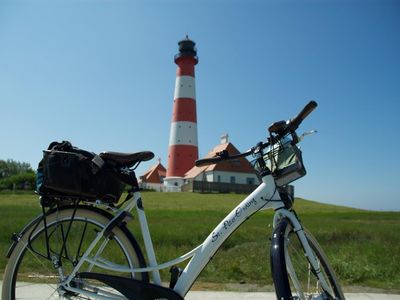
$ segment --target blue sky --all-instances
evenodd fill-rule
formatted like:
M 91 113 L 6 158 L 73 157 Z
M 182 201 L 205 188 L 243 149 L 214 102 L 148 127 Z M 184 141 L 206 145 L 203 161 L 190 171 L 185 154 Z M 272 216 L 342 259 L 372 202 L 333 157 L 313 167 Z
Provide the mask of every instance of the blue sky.
M 125 152 L 151 150 L 166 163 L 176 68 L 172 58 L 177 52 L 177 42 L 187 34 L 197 43 L 199 62 L 196 68 L 196 83 L 200 156 L 204 155 L 218 143 L 221 134 L 229 133 L 231 141 L 242 151 L 266 138 L 266 128 L 271 122 L 291 117 L 312 98 L 319 103 L 319 107 L 303 124 L 303 130 L 317 129 L 318 133 L 302 142 L 303 155 L 308 175 L 295 183 L 298 196 L 323 202 L 369 209 L 386 210 L 400 210 L 399 170 L 400 72 L 400 2 L 387 0 L 333 1 L 177 1 L 67 0 L 37 1 L 3 0 L 0 4 L 0 159 L 12 159 L 28 162 L 35 168 L 41 157 L 41 152 L 52 140 L 69 140 L 79 147 L 97 152 L 108 150 Z M 142 173 L 153 164 L 155 160 L 139 168 L 138 173 Z

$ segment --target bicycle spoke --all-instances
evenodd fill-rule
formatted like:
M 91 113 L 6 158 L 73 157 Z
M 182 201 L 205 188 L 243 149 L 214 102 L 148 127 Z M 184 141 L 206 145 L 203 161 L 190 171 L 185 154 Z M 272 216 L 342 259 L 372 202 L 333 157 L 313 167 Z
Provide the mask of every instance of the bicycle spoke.
M 38 256 L 38 254 L 33 251 L 28 247 L 26 247 L 27 250 L 33 257 L 41 266 L 42 267 L 49 273 L 47 274 L 52 274 L 52 270 L 45 264 L 44 265 L 43 258 L 44 257 Z M 59 279 L 59 277 L 57 276 L 51 276 L 51 278 L 55 278 Z M 42 275 L 40 276 L 45 276 L 45 278 L 49 278 L 49 276 Z M 48 284 L 49 287 L 53 288 L 52 286 Z M 27 246 L 27 243 L 24 244 Z M 40 259 L 41 257 L 42 259 Z M 28 276 L 29 278 L 29 275 Z
M 316 260 L 316 261 L 319 272 L 318 275 L 310 263 L 296 234 L 292 231 L 289 231 L 285 240 L 285 258 L 286 268 L 290 279 L 290 283 L 293 296 L 297 296 L 300 299 L 305 300 L 312 299 L 316 297 L 329 297 L 326 299 L 336 299 L 331 296 L 335 294 L 332 284 L 327 275 L 325 266 L 321 264 L 320 257 L 314 252 L 313 254 Z M 320 285 L 319 277 L 323 277 L 327 283 L 326 290 Z
M 305 297 L 302 291 L 303 291 L 302 284 L 301 286 L 301 281 L 299 280 L 292 262 L 292 260 L 288 254 L 288 251 L 285 251 L 285 257 L 288 273 L 289 271 L 290 276 L 292 279 L 293 285 L 294 285 L 296 290 L 299 295 L 298 295 L 301 299 L 305 300 Z M 288 238 L 287 244 L 288 246 L 286 247 L 291 247 L 292 249 L 291 242 Z M 298 254 L 296 253 L 295 253 L 296 255 Z
M 76 260 L 77 262 L 79 257 L 81 255 L 79 254 L 81 249 L 85 234 L 86 234 L 86 230 L 88 225 L 89 224 L 85 222 L 85 225 L 83 229 L 83 233 L 82 233 L 81 237 L 77 251 L 75 258 L 75 262 Z
M 50 298 L 55 294 L 57 290 L 55 290 L 52 294 L 47 297 L 46 300 L 48 299 L 52 299 Z M 59 296 L 58 298 L 60 298 Z
M 42 222 L 24 235 L 17 244 L 9 261 L 14 265 L 5 276 L 3 283 L 3 298 L 12 300 L 29 298 L 30 299 L 107 299 L 126 299 L 116 290 L 96 280 L 85 280 L 74 278 L 72 272 L 90 243 L 109 223 L 112 218 L 91 208 L 81 208 L 76 210 L 77 216 L 71 224 L 72 209 L 67 208 L 48 215 L 46 223 Z M 117 264 L 131 268 L 144 267 L 143 255 L 137 252 L 137 242 L 118 225 L 112 232 L 112 239 L 102 239 L 94 249 L 94 254 Z M 118 269 L 112 270 L 105 270 L 94 266 L 92 271 L 117 276 L 131 277 L 131 273 L 121 273 Z M 70 285 L 75 291 L 64 290 L 63 283 L 65 279 L 70 279 Z M 82 264 L 79 272 L 85 271 L 89 264 L 87 262 Z M 135 274 L 140 280 L 143 274 Z M 61 252 L 63 247 L 62 257 L 57 257 Z M 70 226 L 70 235 L 66 234 Z M 43 227 L 47 223 L 47 230 Z M 49 248 L 49 255 L 46 254 Z M 60 267 L 55 267 L 59 263 Z M 66 241 L 64 246 L 61 244 Z

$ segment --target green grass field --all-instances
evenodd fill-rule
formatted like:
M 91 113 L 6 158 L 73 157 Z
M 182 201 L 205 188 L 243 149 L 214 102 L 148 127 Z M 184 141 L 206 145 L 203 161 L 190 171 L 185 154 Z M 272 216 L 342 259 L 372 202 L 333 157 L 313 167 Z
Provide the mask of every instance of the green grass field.
M 395 292 L 400 292 L 400 212 L 375 212 L 322 204 L 296 198 L 295 207 L 302 222 L 316 237 L 327 254 L 343 285 L 348 286 L 363 286 L 383 289 Z M 224 194 L 162 193 L 147 192 L 143 194 L 143 200 L 159 263 L 164 262 L 187 252 L 202 242 L 210 232 L 234 206 L 241 201 L 244 195 Z M 199 280 L 216 284 L 233 284 L 272 285 L 269 263 L 269 238 L 271 231 L 272 211 L 264 211 L 254 216 L 233 234 L 202 273 Z M 28 194 L 0 194 L 0 253 L 5 253 L 10 243 L 10 237 L 13 232 L 18 232 L 26 223 L 40 212 L 37 196 Z M 141 244 L 137 222 L 135 218 L 129 226 Z M 4 270 L 7 260 L 3 254 L 0 258 L 0 272 Z M 168 269 L 161 274 L 165 282 L 169 280 Z

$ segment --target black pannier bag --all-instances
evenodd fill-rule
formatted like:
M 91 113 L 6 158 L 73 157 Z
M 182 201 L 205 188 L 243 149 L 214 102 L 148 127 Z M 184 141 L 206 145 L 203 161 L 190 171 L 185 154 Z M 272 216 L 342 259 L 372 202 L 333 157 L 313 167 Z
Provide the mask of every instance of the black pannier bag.
M 47 196 L 51 198 L 78 198 L 89 201 L 101 200 L 110 203 L 117 203 L 124 189 L 124 183 L 116 176 L 116 172 L 113 167 L 106 164 L 100 165 L 96 163 L 97 156 L 93 153 L 72 146 L 70 142 L 64 141 L 60 143 L 54 142 L 49 145 L 48 150 L 44 151 L 43 159 L 39 164 L 37 175 L 37 191 L 40 195 Z

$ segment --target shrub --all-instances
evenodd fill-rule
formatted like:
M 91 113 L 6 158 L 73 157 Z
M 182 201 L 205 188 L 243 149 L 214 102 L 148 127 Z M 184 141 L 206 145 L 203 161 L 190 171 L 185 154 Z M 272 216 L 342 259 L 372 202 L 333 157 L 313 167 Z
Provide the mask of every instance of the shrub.
M 11 159 L 6 159 L 8 160 L 0 160 L 0 179 L 2 179 L 15 175 L 22 173 L 30 172 L 34 172 L 33 171 L 31 167 L 30 164 L 23 162 L 16 161 Z
M 4 178 L 0 180 L 0 190 L 6 190 L 4 189 L 13 190 L 33 190 L 35 189 L 35 185 L 36 177 L 35 172 L 31 171 L 26 171 L 28 172 L 25 172 L 14 175 Z

